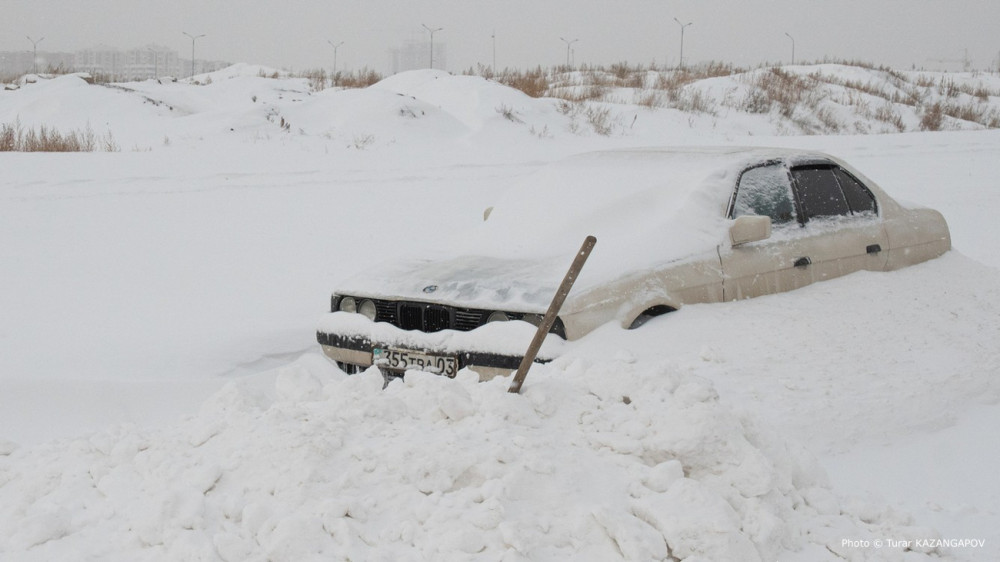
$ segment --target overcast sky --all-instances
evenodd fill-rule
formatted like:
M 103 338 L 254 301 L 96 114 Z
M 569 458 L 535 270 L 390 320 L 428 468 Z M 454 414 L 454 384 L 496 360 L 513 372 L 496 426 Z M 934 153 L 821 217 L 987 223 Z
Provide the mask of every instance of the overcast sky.
M 614 62 L 676 64 L 681 44 L 680 27 L 674 18 L 690 24 L 684 33 L 684 58 L 687 63 L 715 60 L 745 66 L 790 60 L 794 37 L 796 61 L 814 61 L 825 57 L 866 61 L 900 68 L 921 67 L 959 70 L 966 51 L 975 68 L 997 67 L 1000 50 L 1000 0 L 381 0 L 0 0 L 0 51 L 32 49 L 26 36 L 45 39 L 37 45 L 40 51 L 70 51 L 103 45 L 125 49 L 157 44 L 176 49 L 184 57 L 190 57 L 191 41 L 181 33 L 206 34 L 196 42 L 196 58 L 252 63 L 295 70 L 332 67 L 334 50 L 328 42 L 342 43 L 337 52 L 339 69 L 371 68 L 384 73 L 390 69 L 389 50 L 408 39 L 427 40 L 428 34 L 420 24 L 442 29 L 433 38 L 447 47 L 447 70 L 455 72 L 492 61 L 494 31 L 497 67 L 547 66 L 566 62 L 567 46 L 560 38 L 572 41 L 573 63 L 609 64 Z

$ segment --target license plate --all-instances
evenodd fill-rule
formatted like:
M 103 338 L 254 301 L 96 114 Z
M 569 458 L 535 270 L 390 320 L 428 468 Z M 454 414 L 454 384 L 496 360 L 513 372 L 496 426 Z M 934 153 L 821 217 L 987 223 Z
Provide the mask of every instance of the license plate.
M 373 353 L 373 363 L 382 368 L 395 371 L 418 370 L 430 372 L 454 378 L 458 370 L 458 362 L 456 357 L 443 355 L 430 354 L 403 349 L 389 348 L 374 348 Z

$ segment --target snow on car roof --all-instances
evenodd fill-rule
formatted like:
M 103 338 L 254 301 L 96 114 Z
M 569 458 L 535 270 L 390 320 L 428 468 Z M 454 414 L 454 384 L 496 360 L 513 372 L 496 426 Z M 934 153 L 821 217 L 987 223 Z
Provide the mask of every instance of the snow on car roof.
M 423 288 L 435 286 L 432 300 L 452 305 L 543 312 L 579 248 L 588 234 L 598 237 L 598 243 L 577 280 L 574 294 L 661 264 L 709 252 L 726 240 L 728 224 L 725 215 L 732 189 L 741 170 L 753 163 L 781 158 L 795 160 L 823 158 L 822 154 L 784 149 L 727 147 L 690 148 L 686 147 L 618 150 L 580 154 L 547 166 L 508 189 L 484 222 L 449 247 L 438 247 L 431 258 L 386 262 L 341 283 L 338 292 L 388 298 L 429 299 Z
M 729 147 L 679 147 L 618 150 L 581 154 L 546 167 L 506 192 L 487 219 L 464 244 L 465 253 L 507 258 L 555 259 L 564 256 L 567 265 L 587 235 L 595 235 L 599 240 L 580 282 L 599 283 L 610 276 L 710 250 L 725 239 L 727 225 L 725 214 L 737 176 L 749 163 L 782 157 L 820 157 L 824 155 L 782 149 Z

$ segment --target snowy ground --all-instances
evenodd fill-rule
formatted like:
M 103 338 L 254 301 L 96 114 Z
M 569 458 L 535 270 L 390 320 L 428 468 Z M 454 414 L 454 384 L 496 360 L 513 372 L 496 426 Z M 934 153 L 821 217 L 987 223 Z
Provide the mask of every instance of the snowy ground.
M 426 71 L 399 75 L 369 90 L 310 93 L 304 81 L 260 79 L 253 67 L 238 67 L 204 85 L 140 83 L 113 90 L 66 77 L 0 93 L 0 121 L 110 131 L 123 150 L 112 154 L 0 154 L 0 560 L 113 559 L 641 560 L 646 559 L 762 560 L 1000 558 L 1000 446 L 991 431 L 1000 424 L 1000 257 L 999 194 L 994 166 L 1000 159 L 1000 132 L 980 131 L 867 136 L 783 137 L 765 114 L 711 118 L 632 106 L 614 106 L 621 128 L 600 136 L 551 100 L 536 100 L 479 79 Z M 939 208 L 951 225 L 954 250 L 937 260 L 891 274 L 860 273 L 786 294 L 736 303 L 689 307 L 630 332 L 607 326 L 574 345 L 563 359 L 531 371 L 522 396 L 508 396 L 504 384 L 414 375 L 383 390 L 372 374 L 346 378 L 319 354 L 313 329 L 338 281 L 377 261 L 401 257 L 463 235 L 508 185 L 550 161 L 595 148 L 693 143 L 775 145 L 824 149 L 848 160 L 896 197 Z

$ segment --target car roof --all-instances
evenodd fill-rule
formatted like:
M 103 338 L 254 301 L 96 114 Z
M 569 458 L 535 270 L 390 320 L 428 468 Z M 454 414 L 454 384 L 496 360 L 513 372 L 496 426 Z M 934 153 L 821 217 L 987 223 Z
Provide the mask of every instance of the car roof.
M 658 147 L 603 151 L 580 154 L 546 166 L 509 189 L 495 205 L 488 219 L 467 241 L 467 252 L 499 256 L 572 256 L 587 235 L 597 235 L 599 250 L 595 250 L 594 258 L 612 252 L 617 266 L 640 267 L 654 260 L 677 259 L 715 247 L 724 237 L 727 226 L 725 216 L 732 190 L 742 170 L 757 163 L 778 160 L 794 163 L 829 159 L 819 152 L 759 147 Z M 657 252 L 649 253 L 650 245 L 655 245 Z
M 385 264 L 346 282 L 344 288 L 387 297 L 421 296 L 420 288 L 432 283 L 440 286 L 434 301 L 486 307 L 520 306 L 543 309 L 587 235 L 599 239 L 574 288 L 574 293 L 666 263 L 707 255 L 727 239 L 729 224 L 726 214 L 732 190 L 740 173 L 750 165 L 777 160 L 792 163 L 833 160 L 819 152 L 755 147 L 656 147 L 583 153 L 545 166 L 505 190 L 487 219 L 451 245 L 437 247 L 427 259 Z

